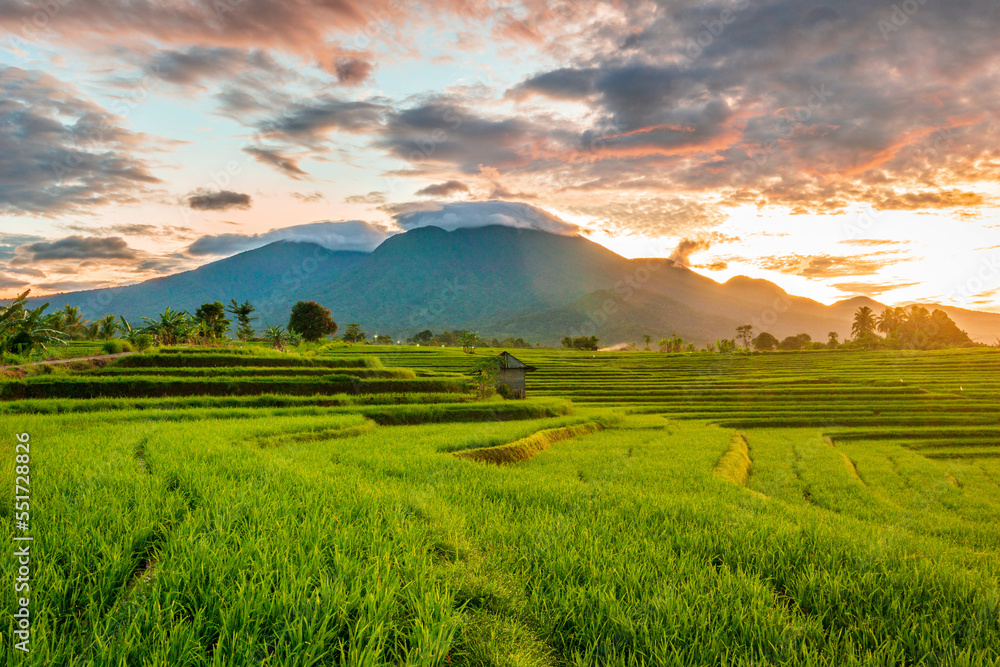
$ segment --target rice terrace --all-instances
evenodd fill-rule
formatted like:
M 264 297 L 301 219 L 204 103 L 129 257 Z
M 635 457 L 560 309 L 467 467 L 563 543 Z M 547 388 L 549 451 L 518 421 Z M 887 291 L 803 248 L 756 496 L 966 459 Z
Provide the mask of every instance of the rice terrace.
M 169 347 L 59 374 L 42 374 L 1 384 L 3 432 L 30 432 L 34 545 L 32 664 L 65 665 L 347 665 L 996 664 L 1000 638 L 1000 522 L 1000 355 L 996 349 L 718 354 L 517 350 L 533 366 L 527 400 L 475 399 L 474 359 L 455 348 L 327 344 L 299 355 L 248 348 Z M 10 503 L 3 505 L 5 540 L 13 534 Z M 3 605 L 13 609 L 12 589 L 3 589 Z M 266 394 L 252 391 L 262 381 L 273 386 Z
M 0 0 L 0 568 L 0 667 L 1000 667 L 1000 0 Z

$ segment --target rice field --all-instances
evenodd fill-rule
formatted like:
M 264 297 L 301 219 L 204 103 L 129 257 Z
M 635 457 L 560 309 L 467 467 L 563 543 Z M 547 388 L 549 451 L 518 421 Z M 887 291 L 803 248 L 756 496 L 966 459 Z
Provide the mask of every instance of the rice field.
M 14 496 L 14 433 L 31 434 L 31 651 L 15 652 L 12 614 L 1 623 L 5 665 L 624 665 L 995 665 L 1000 656 L 1000 349 L 927 352 L 814 352 L 744 355 L 518 350 L 514 354 L 533 366 L 526 401 L 477 398 L 469 371 L 488 350 L 378 346 L 322 348 L 309 356 L 168 350 L 125 358 L 111 365 L 8 380 L 0 384 L 0 429 L 7 439 L 3 483 Z M 0 504 L 4 540 L 18 536 L 12 502 Z M 14 610 L 19 596 L 10 582 L 0 592 L 4 610 Z

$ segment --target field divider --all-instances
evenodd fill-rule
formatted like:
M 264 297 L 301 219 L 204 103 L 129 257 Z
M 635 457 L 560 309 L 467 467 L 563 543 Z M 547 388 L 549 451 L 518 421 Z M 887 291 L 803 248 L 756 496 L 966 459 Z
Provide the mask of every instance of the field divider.
M 270 434 L 254 436 L 248 439 L 261 448 L 275 447 L 288 443 L 296 443 L 325 440 L 341 439 L 355 437 L 369 433 L 377 428 L 377 423 L 366 418 L 363 423 L 344 427 L 314 430 L 308 430 L 296 432 Z
M 531 458 L 558 442 L 601 431 L 606 427 L 602 423 L 594 421 L 581 424 L 550 429 L 542 430 L 530 435 L 503 445 L 465 450 L 453 453 L 455 457 L 499 465 L 507 465 L 521 462 Z
M 750 454 L 749 446 L 746 436 L 741 433 L 734 433 L 728 449 L 722 455 L 713 468 L 713 474 L 744 488 L 748 487 L 749 480 L 752 473 L 752 460 Z

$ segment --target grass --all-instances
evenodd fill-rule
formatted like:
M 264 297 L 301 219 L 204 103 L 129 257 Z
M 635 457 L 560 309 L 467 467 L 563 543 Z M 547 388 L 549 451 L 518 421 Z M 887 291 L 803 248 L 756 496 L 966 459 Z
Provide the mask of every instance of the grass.
M 603 430 L 603 425 L 599 422 L 587 422 L 582 424 L 542 430 L 520 439 L 500 445 L 460 450 L 454 454 L 459 457 L 490 464 L 512 464 L 521 462 L 529 459 L 560 441 L 574 438 Z
M 348 393 L 365 394 L 415 392 L 419 393 L 442 392 L 467 392 L 468 382 L 458 379 L 370 379 L 338 374 L 329 374 L 318 378 L 294 376 L 264 377 L 221 376 L 217 377 L 141 376 L 116 377 L 112 376 L 44 376 L 8 381 L 0 385 L 0 400 L 51 398 L 97 398 L 176 397 L 200 395 L 229 396 L 241 396 L 277 393 L 292 395 L 315 395 Z
M 991 350 L 742 356 L 518 350 L 517 356 L 540 369 L 528 376 L 528 401 L 476 400 L 471 394 L 422 392 L 419 380 L 459 382 L 485 352 L 472 356 L 450 349 L 346 346 L 310 349 L 310 356 L 238 353 L 246 364 L 122 363 L 136 358 L 214 359 L 217 352 L 167 352 L 129 357 L 101 371 L 73 371 L 51 377 L 94 385 L 134 378 L 192 384 L 218 381 L 316 382 L 316 369 L 413 369 L 415 393 L 97 398 L 38 398 L 0 403 L 0 431 L 31 433 L 33 653 L 25 664 L 316 665 L 992 665 L 1000 663 L 1000 434 L 995 406 L 1000 395 L 1000 354 Z M 1 503 L 2 539 L 15 535 L 11 503 Z M 0 589 L 0 605 L 14 607 L 12 586 Z M 5 458 L 3 479 L 14 481 L 13 460 Z M 10 615 L 0 629 L 9 642 Z

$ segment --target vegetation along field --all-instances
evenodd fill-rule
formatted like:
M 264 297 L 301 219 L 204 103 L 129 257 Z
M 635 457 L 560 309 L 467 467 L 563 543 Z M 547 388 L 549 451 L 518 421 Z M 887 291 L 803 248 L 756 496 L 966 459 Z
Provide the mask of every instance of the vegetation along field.
M 15 433 L 30 434 L 31 653 L 11 652 L 18 595 L 8 584 L 0 592 L 5 664 L 70 665 L 990 665 L 1000 660 L 1000 349 L 705 354 L 524 349 L 516 355 L 531 365 L 526 401 L 479 397 L 474 368 L 491 350 L 336 344 L 297 354 L 253 348 L 160 348 L 109 362 L 9 378 L 0 385 L 0 430 L 10 444 Z M 18 536 L 12 503 L 0 503 L 4 541 Z M 3 460 L 7 498 L 13 497 L 14 457 Z M 3 567 L 10 582 L 17 562 L 6 557 Z

